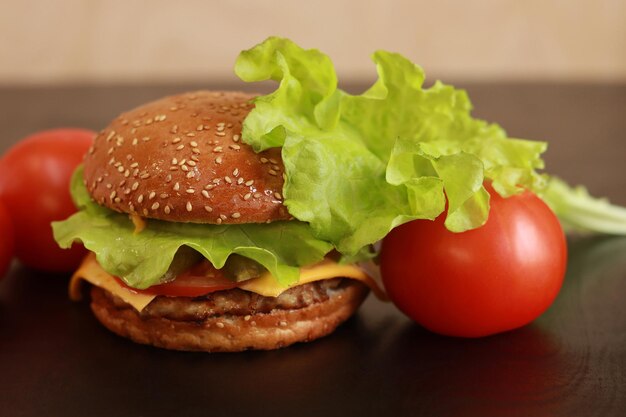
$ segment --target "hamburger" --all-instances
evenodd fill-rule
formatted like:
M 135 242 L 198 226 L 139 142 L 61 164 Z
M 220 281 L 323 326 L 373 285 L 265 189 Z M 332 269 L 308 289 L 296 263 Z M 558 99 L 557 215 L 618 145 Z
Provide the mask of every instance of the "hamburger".
M 377 243 L 395 227 L 416 219 L 436 219 L 445 212 L 445 227 L 457 233 L 483 226 L 489 213 L 489 194 L 483 184 L 490 182 L 498 194 L 506 197 L 524 190 L 545 191 L 545 176 L 536 171 L 544 166 L 541 157 L 546 143 L 510 138 L 500 126 L 472 117 L 472 106 L 466 92 L 438 82 L 424 89 L 424 70 L 398 54 L 379 50 L 372 55 L 380 78 L 362 94 L 353 95 L 341 90 L 330 58 L 316 49 L 304 49 L 287 39 L 273 37 L 239 54 L 234 72 L 245 82 L 278 81 L 278 89 L 267 95 L 201 91 L 158 100 L 121 115 L 99 134 L 73 179 L 70 189 L 80 212 L 53 226 L 56 239 L 63 248 L 81 241 L 92 253 L 74 276 L 70 290 L 72 298 L 80 298 L 79 282 L 91 281 L 92 308 L 98 319 L 114 332 L 139 342 L 173 349 L 219 351 L 275 348 L 324 336 L 353 314 L 370 289 L 382 296 L 373 279 L 358 266 L 377 258 Z
M 287 285 L 281 284 L 254 256 L 246 257 L 246 251 L 267 249 L 260 244 L 254 249 L 238 243 L 224 261 L 211 262 L 210 250 L 222 250 L 218 242 L 224 233 L 254 233 L 254 229 L 269 228 L 279 232 L 269 238 L 277 240 L 272 245 L 303 246 L 285 230 L 295 221 L 283 203 L 284 168 L 279 147 L 257 153 L 242 140 L 242 123 L 254 105 L 252 95 L 235 92 L 198 91 L 164 98 L 141 106 L 122 114 L 97 135 L 74 179 L 73 194 L 83 214 L 93 210 L 96 224 L 100 216 L 126 230 L 124 236 L 113 233 L 116 241 L 101 243 L 93 232 L 103 225 L 88 224 L 89 232 L 82 233 L 71 227 L 72 219 L 55 226 L 58 240 L 65 246 L 78 239 L 95 252 L 89 255 L 72 278 L 70 292 L 71 298 L 80 299 L 82 280 L 90 282 L 91 309 L 98 320 L 111 331 L 136 342 L 170 349 L 214 352 L 280 348 L 298 342 L 310 341 L 328 334 L 353 314 L 375 284 L 362 270 L 350 265 L 340 265 L 328 245 L 316 250 L 319 261 L 302 266 L 309 256 L 295 255 L 298 277 Z M 136 272 L 142 267 L 142 254 L 134 253 L 136 244 L 144 245 L 147 238 L 165 240 L 167 235 L 186 228 L 185 233 L 201 237 L 202 243 L 193 238 L 173 251 L 163 250 L 164 256 L 174 253 L 164 274 L 147 280 Z M 150 241 L 152 258 L 161 256 L 159 244 Z M 119 258 L 130 265 L 119 265 Z M 128 252 L 124 258 L 116 252 Z

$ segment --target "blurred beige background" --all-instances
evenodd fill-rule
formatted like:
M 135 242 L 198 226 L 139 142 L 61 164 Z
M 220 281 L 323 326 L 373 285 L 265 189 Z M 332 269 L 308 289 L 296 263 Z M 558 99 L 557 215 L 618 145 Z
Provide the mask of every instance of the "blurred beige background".
M 341 78 L 357 82 L 372 79 L 375 71 L 368 57 L 377 48 L 401 52 L 424 67 L 431 78 L 477 80 L 626 81 L 626 0 L 445 0 L 441 1 L 377 0 L 258 1 L 134 0 L 4 0 L 0 8 L 0 84 L 82 83 L 89 82 L 203 81 L 231 82 L 235 80 L 232 69 L 237 54 L 271 35 L 288 36 L 305 47 L 321 49 L 333 58 Z

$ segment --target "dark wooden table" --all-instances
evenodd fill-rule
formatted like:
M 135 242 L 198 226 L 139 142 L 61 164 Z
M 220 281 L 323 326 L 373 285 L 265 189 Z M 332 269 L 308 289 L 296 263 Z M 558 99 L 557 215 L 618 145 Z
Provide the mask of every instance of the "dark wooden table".
M 467 416 L 622 416 L 626 409 L 626 238 L 599 237 L 569 238 L 569 262 L 565 285 L 554 305 L 536 322 L 520 330 L 477 340 L 446 338 L 429 333 L 402 316 L 393 306 L 370 298 L 358 314 L 333 335 L 317 342 L 277 351 L 234 354 L 205 354 L 172 352 L 136 345 L 115 336 L 96 323 L 85 303 L 71 303 L 66 296 L 67 276 L 43 274 L 16 265 L 0 284 L 0 416 L 280 416 L 458 415 Z M 594 192 L 626 206 L 626 85 L 460 84 L 469 90 L 478 116 L 500 122 L 513 136 L 551 141 L 546 158 L 548 170 L 574 182 L 583 182 Z M 198 87 L 190 85 L 32 88 L 0 87 L 0 152 L 29 132 L 51 127 L 74 126 L 100 129 L 119 112 L 161 95 Z

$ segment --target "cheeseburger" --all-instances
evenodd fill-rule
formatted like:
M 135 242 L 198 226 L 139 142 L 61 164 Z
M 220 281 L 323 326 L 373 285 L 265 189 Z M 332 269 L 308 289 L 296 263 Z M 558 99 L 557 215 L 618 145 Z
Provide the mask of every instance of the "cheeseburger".
M 352 265 L 339 264 L 331 246 L 313 240 L 307 232 L 289 231 L 295 227 L 307 229 L 307 225 L 294 219 L 283 203 L 284 170 L 280 147 L 257 153 L 242 140 L 242 123 L 253 107 L 253 96 L 244 93 L 198 91 L 157 100 L 122 114 L 97 135 L 73 181 L 72 192 L 81 212 L 66 221 L 54 225 L 57 239 L 63 247 L 80 240 L 91 251 L 71 280 L 70 291 L 71 298 L 79 299 L 82 294 L 80 283 L 84 280 L 90 283 L 91 308 L 97 319 L 111 331 L 136 342 L 169 349 L 212 352 L 278 348 L 319 338 L 328 334 L 352 315 L 375 284 L 362 270 Z M 295 273 L 295 279 L 286 283 L 275 276 Z

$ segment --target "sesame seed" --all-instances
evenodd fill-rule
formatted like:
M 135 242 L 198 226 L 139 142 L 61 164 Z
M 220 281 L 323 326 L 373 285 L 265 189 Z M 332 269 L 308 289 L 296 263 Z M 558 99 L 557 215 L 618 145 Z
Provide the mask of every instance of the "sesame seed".
M 138 138 L 134 138 L 132 141 L 132 145 L 136 146 L 138 143 Z
M 136 168 L 139 164 L 136 162 L 133 163 L 129 166 L 132 168 Z
M 142 140 L 143 141 L 145 142 L 150 141 L 151 138 L 149 137 L 143 137 Z
M 108 136 L 107 135 L 106 141 L 110 141 L 115 135 L 116 133 L 115 131 L 111 131 Z
M 221 322 L 217 322 L 216 325 L 218 328 L 223 328 L 225 327 L 223 323 Z
M 191 141 L 190 144 L 192 147 L 196 147 L 198 146 L 197 142 L 193 141 Z
M 215 160 L 216 163 L 218 164 L 222 164 L 222 157 L 217 157 Z
M 171 171 L 178 170 L 178 166 L 170 166 L 170 168 L 169 168 Z
M 245 321 L 249 321 L 251 319 L 251 315 L 245 315 L 244 318 Z
M 146 173 L 143 174 L 139 177 L 142 179 L 146 179 L 150 177 L 150 174 Z
M 277 174 L 277 172 L 275 170 L 271 169 L 267 171 L 269 172 L 268 173 L 273 176 L 276 176 Z
M 223 147 L 221 146 L 217 146 L 213 148 L 213 152 L 214 152 L 218 153 L 223 151 Z
M 165 199 L 169 197 L 169 194 L 165 193 L 161 193 L 160 196 L 161 199 Z
M 191 188 L 187 188 L 189 189 L 186 189 L 186 193 L 190 194 L 194 194 L 195 193 L 195 189 Z
M 206 205 L 204 207 L 205 211 L 209 212 L 209 213 L 213 211 L 213 210 L 210 206 Z
M 233 135 L 233 140 L 234 142 L 238 142 L 240 138 L 240 135 Z
M 269 162 L 273 164 L 278 164 L 278 161 L 274 160 L 276 159 L 271 158 L 270 157 Z
M 181 139 L 180 137 L 177 137 L 173 139 L 172 142 L 174 144 L 178 143 L 182 140 Z
M 121 201 L 122 200 L 118 197 L 117 196 L 114 200 L 115 203 L 120 203 Z
M 144 216 L 148 216 L 148 211 L 145 207 L 142 212 L 143 212 Z
M 189 167 L 185 165 L 183 165 L 182 164 L 181 169 L 186 172 L 189 171 Z
M 137 182 L 133 183 L 133 184 L 131 188 L 133 191 L 137 190 L 137 189 L 139 185 L 139 184 L 140 183 Z
M 195 172 L 193 171 L 191 171 L 187 173 L 186 178 L 191 178 L 195 177 Z
M 225 182 L 226 182 L 230 184 L 232 183 L 232 181 L 230 177 L 229 176 L 225 176 L 224 178 Z
M 221 218 L 217 218 L 216 222 L 218 225 L 222 223 L 222 219 Z
M 252 194 L 250 193 L 248 193 L 244 195 L 243 199 L 247 201 L 248 200 L 252 197 Z
M 198 131 L 202 131 L 204 128 L 205 127 L 201 124 L 197 126 L 196 130 Z
M 167 182 L 165 183 L 169 183 L 172 179 L 171 173 L 170 175 L 169 173 L 166 177 L 165 181 Z
M 262 194 L 257 192 L 258 193 L 254 193 L 253 196 L 255 198 L 260 198 Z
M 242 148 L 238 145 L 236 144 L 233 144 L 229 145 L 229 147 L 235 150 L 239 150 Z
M 244 183 L 244 179 L 245 178 L 241 177 L 239 179 L 238 177 L 237 184 L 240 185 L 243 183 Z
M 200 150 L 197 148 L 192 148 L 192 153 L 196 154 L 200 154 Z
M 124 167 L 120 165 L 120 166 L 117 167 L 118 172 L 120 172 L 120 173 L 124 171 Z
M 126 188 L 124 191 L 125 196 L 126 195 L 130 194 L 131 190 L 130 188 Z
M 156 196 L 156 192 L 152 191 L 152 193 L 151 191 L 148 198 L 151 200 L 152 199 Z
M 212 180 L 214 184 L 218 184 L 220 183 L 220 179 L 218 178 L 216 178 Z
M 260 159 L 261 163 L 265 164 L 266 163 L 268 162 L 268 159 L 264 157 L 261 157 Z
M 196 155 L 192 155 L 191 158 L 192 160 L 197 162 L 199 161 L 199 157 Z M 192 151 L 193 153 L 193 148 Z
M 115 198 L 116 194 L 117 194 L 115 190 L 113 191 L 112 191 L 110 195 L 110 199 L 113 200 Z
M 201 191 L 201 192 L 204 197 L 209 198 L 210 195 L 209 195 L 208 191 L 204 190 Z
M 215 132 L 216 137 L 217 136 L 224 137 L 226 134 L 227 133 L 223 132 L 217 131 L 219 132 Z
M 128 178 L 130 175 L 130 171 L 128 170 L 127 169 L 124 173 L 124 177 Z
M 275 198 L 280 200 L 281 198 L 282 200 L 282 197 L 280 193 L 276 192 L 275 191 L 274 196 Z
M 287 322 L 285 321 L 280 321 L 279 325 L 285 327 L 283 326 L 287 326 Z
M 195 133 L 191 132 L 190 132 L 185 135 L 188 137 L 194 137 L 196 136 Z
M 179 182 L 176 182 L 173 187 L 173 190 L 178 191 L 180 189 L 180 185 Z
M 188 161 L 187 160 L 187 165 L 192 166 L 192 167 L 196 166 L 196 162 L 192 160 Z
M 232 173 L 233 176 L 237 177 L 239 175 L 239 171 L 238 168 L 235 168 Z
M 177 158 L 172 158 L 171 163 L 172 165 L 176 165 L 178 162 Z
M 187 161 L 186 159 L 182 159 L 178 164 L 179 165 L 184 165 Z
M 160 205 L 159 202 L 155 202 L 151 207 L 151 210 L 156 210 L 158 209 Z
M 277 165 L 273 165 L 272 168 L 273 169 L 277 171 L 281 170 L 279 169 L 281 168 Z
M 184 144 L 181 144 L 177 146 L 176 149 L 176 150 L 180 150 L 184 149 L 185 145 L 184 147 Z
M 144 198 L 143 194 L 140 194 L 137 198 L 137 203 L 141 204 L 143 202 Z
M 193 206 L 192 206 L 191 202 L 188 201 L 186 204 L 186 209 L 189 213 L 190 212 L 193 210 Z
M 169 205 L 167 205 L 164 207 L 164 211 L 166 214 L 170 214 L 171 209 Z
M 220 214 L 219 216 L 221 220 L 226 220 L 227 218 L 227 216 L 223 214 Z
M 245 183 L 246 186 L 250 186 L 254 184 L 254 180 L 250 180 Z
M 112 184 L 108 183 L 107 185 L 106 183 L 106 188 L 109 189 L 113 188 L 112 187 Z

